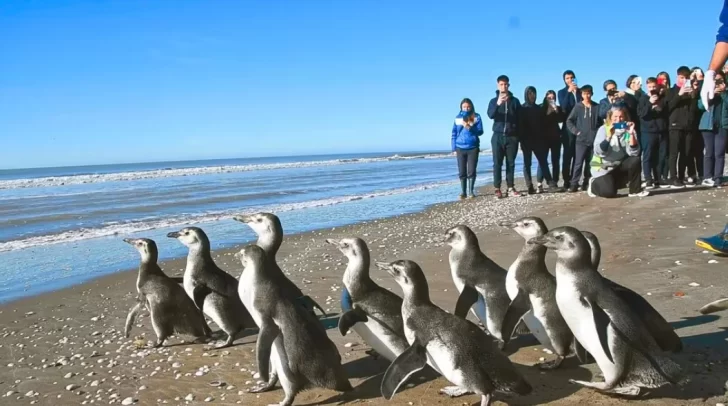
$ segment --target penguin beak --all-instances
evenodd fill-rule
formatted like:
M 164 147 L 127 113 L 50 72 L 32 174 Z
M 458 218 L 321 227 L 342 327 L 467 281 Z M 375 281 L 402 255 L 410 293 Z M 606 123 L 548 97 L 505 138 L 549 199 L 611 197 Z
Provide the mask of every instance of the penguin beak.
M 167 237 L 172 238 L 177 238 L 181 235 L 180 234 L 179 232 L 171 232 L 167 234 Z
M 501 227 L 510 228 L 512 228 L 511 229 L 516 227 L 516 223 L 509 221 L 507 221 L 503 220 L 505 221 L 500 221 L 499 224 Z
M 124 238 L 123 241 L 129 244 L 133 244 L 135 243 L 135 239 L 129 238 Z
M 548 235 L 543 235 L 541 236 L 534 237 L 530 239 L 529 239 L 527 243 L 529 244 L 540 245 L 544 246 L 548 248 L 552 246 L 551 243 L 552 242 Z
M 391 264 L 386 262 L 376 262 L 375 264 L 379 269 L 387 272 L 391 274 L 393 273 L 391 272 L 393 268 Z
M 243 223 L 249 223 L 251 220 L 250 216 L 246 215 L 237 215 L 233 217 L 233 220 L 236 221 Z
M 337 240 L 333 239 L 327 239 L 324 241 L 328 244 L 334 245 L 338 247 L 340 244 L 341 243 Z

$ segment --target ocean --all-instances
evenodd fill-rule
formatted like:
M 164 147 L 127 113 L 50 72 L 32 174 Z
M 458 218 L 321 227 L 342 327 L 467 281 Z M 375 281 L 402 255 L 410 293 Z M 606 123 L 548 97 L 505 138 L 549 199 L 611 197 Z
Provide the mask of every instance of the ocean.
M 136 268 L 139 255 L 121 239 L 129 237 L 146 237 L 156 240 L 162 260 L 186 255 L 186 247 L 166 237 L 167 233 L 191 224 L 203 228 L 210 238 L 213 250 L 253 241 L 256 237 L 249 228 L 231 220 L 232 215 L 262 211 L 272 212 L 280 216 L 286 235 L 420 211 L 433 204 L 455 200 L 460 191 L 455 158 L 445 152 L 399 153 L 330 155 L 168 162 L 9 170 L 0 170 L 0 303 L 75 285 L 110 273 Z M 488 150 L 479 157 L 477 187 L 492 182 L 492 160 Z M 519 153 L 516 172 L 522 173 Z

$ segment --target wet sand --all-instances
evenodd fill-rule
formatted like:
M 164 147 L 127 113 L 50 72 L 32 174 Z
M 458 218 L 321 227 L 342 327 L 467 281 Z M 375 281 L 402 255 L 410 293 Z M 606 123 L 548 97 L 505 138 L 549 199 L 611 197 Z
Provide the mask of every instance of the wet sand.
M 524 241 L 512 231 L 496 227 L 498 221 L 532 214 L 543 218 L 550 228 L 568 224 L 597 234 L 603 249 L 601 268 L 605 275 L 645 296 L 677 329 L 686 349 L 675 357 L 691 380 L 681 387 L 660 388 L 631 403 L 657 405 L 681 405 L 726 403 L 724 382 L 728 379 L 728 349 L 725 313 L 702 316 L 696 311 L 707 302 L 728 296 L 727 259 L 704 253 L 693 244 L 696 237 L 715 234 L 728 222 L 727 188 L 658 191 L 648 198 L 593 199 L 584 194 L 544 194 L 496 201 L 489 195 L 474 200 L 437 205 L 421 213 L 286 237 L 277 259 L 294 282 L 331 312 L 339 312 L 338 300 L 346 261 L 338 251 L 324 243 L 324 239 L 358 236 L 368 241 L 373 260 L 387 261 L 402 258 L 416 260 L 428 276 L 432 301 L 451 312 L 458 297 L 447 266 L 447 248 L 439 241 L 446 228 L 461 222 L 477 231 L 484 252 L 506 269 L 518 254 Z M 237 339 L 233 348 L 216 350 L 205 344 L 186 344 L 183 337 L 172 337 L 161 350 L 145 347 L 155 339 L 146 311 L 141 314 L 128 339 L 123 337 L 125 316 L 134 303 L 136 270 L 104 277 L 82 285 L 9 303 L 0 307 L 0 404 L 112 404 L 132 401 L 138 404 L 228 404 L 265 405 L 283 400 L 282 389 L 258 395 L 245 392 L 255 383 L 255 334 Z M 389 362 L 366 355 L 367 347 L 354 332 L 343 338 L 334 328 L 328 334 L 337 345 L 355 391 L 342 396 L 327 390 L 310 390 L 297 395 L 295 405 L 354 403 L 405 405 L 450 405 L 479 404 L 479 396 L 470 395 L 452 399 L 437 392 L 449 382 L 430 373 L 417 374 L 390 402 L 381 397 L 378 384 Z M 495 405 L 622 405 L 629 400 L 607 396 L 569 383 L 569 379 L 591 380 L 598 369 L 595 364 L 581 365 L 569 357 L 557 371 L 543 372 L 531 365 L 551 358 L 531 336 L 521 336 L 510 358 L 534 387 L 532 395 L 521 397 L 496 394 Z M 216 263 L 238 278 L 242 269 L 229 250 L 214 252 Z M 400 289 L 391 278 L 372 267 L 373 280 L 401 295 Z M 184 258 L 160 264 L 169 275 L 180 276 L 184 267 Z M 549 252 L 548 265 L 553 272 L 554 254 Z M 139 255 L 129 247 L 129 256 Z

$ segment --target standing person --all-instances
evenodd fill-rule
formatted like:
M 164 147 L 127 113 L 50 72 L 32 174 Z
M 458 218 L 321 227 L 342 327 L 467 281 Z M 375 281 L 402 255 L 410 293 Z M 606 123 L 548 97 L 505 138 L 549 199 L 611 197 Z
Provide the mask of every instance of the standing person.
M 649 77 L 646 82 L 647 86 L 647 93 L 640 98 L 638 108 L 638 112 L 641 123 L 641 138 L 640 142 L 642 150 L 642 166 L 646 189 L 653 189 L 660 186 L 661 180 L 661 175 L 659 166 L 660 152 L 662 145 L 667 143 L 667 115 L 668 111 L 665 102 L 664 92 L 661 92 L 657 83 L 657 78 Z
M 573 109 L 581 100 L 581 94 L 579 91 L 577 81 L 575 74 L 572 70 L 566 70 L 562 75 L 565 87 L 558 91 L 558 101 L 564 116 L 567 118 Z M 561 136 L 563 149 L 562 158 L 562 174 L 564 181 L 563 185 L 566 190 L 570 187 L 571 173 L 571 169 L 573 165 L 575 150 L 575 135 L 569 131 L 565 123 L 562 127 Z
M 685 66 L 680 66 L 677 71 L 677 83 L 667 94 L 667 102 L 669 114 L 669 168 L 672 188 L 682 188 L 686 187 L 685 178 L 685 172 L 687 168 L 689 180 L 694 181 L 695 173 L 695 166 L 688 163 L 693 159 L 692 145 L 693 145 L 691 128 L 694 112 L 697 107 L 696 93 L 690 81 L 691 70 Z M 695 183 L 689 182 L 692 187 Z
M 477 166 L 479 155 L 480 137 L 484 132 L 480 115 L 475 112 L 473 102 L 468 98 L 464 98 L 460 104 L 460 111 L 456 117 L 453 125 L 451 143 L 452 151 L 456 153 L 461 187 L 460 199 L 464 199 L 469 191 L 470 198 L 475 198 L 474 187 L 477 171 Z
M 602 123 L 599 117 L 599 109 L 598 104 L 592 101 L 593 90 L 591 85 L 585 85 L 580 89 L 582 98 L 582 101 L 574 107 L 566 121 L 566 125 L 571 133 L 575 134 L 575 155 L 574 164 L 572 170 L 569 192 L 573 193 L 578 191 L 579 185 L 583 169 L 584 177 L 584 181 L 582 185 L 582 190 L 587 191 L 590 178 L 591 178 L 590 164 L 593 154 L 593 145 L 596 133 Z
M 702 185 L 707 186 L 720 186 L 725 164 L 726 142 L 727 133 L 725 127 L 728 127 L 728 107 L 725 102 L 726 97 L 725 92 L 726 87 L 725 82 L 725 75 L 721 72 L 716 72 L 714 77 L 715 85 L 715 93 L 713 98 L 709 100 L 709 104 L 707 107 L 702 103 L 702 99 L 698 99 L 698 109 L 703 112 L 700 120 L 699 127 L 705 145 L 704 166 L 705 175 Z
M 527 86 L 524 92 L 524 103 L 520 112 L 519 141 L 520 142 L 524 166 L 524 176 L 528 190 L 528 194 L 534 194 L 538 192 L 533 186 L 531 173 L 532 155 L 535 155 L 538 163 L 537 180 L 540 188 L 544 177 L 551 188 L 556 188 L 548 166 L 548 158 L 547 141 L 543 134 L 546 119 L 546 115 L 542 106 L 536 103 L 537 95 L 536 87 L 531 86 Z
M 693 158 L 689 165 L 695 165 L 695 171 L 696 175 L 693 183 L 697 184 L 702 181 L 704 174 L 704 141 L 700 129 L 698 128 L 701 118 L 703 112 L 698 109 L 696 104 L 693 114 L 693 119 L 691 125 Z M 699 89 L 702 85 L 704 79 L 704 75 L 702 71 L 699 67 L 693 67 L 691 75 L 691 84 Z M 700 96 L 696 98 L 700 101 Z
M 661 135 L 658 165 L 658 172 L 660 175 L 660 187 L 670 187 L 671 183 L 669 180 L 669 124 L 666 120 L 666 131 Z M 671 79 L 669 73 L 662 71 L 657 76 L 657 83 L 660 96 L 665 99 L 672 85 Z M 667 118 L 669 121 L 669 110 L 665 113 Z
M 615 81 L 611 79 L 607 79 L 603 84 L 603 89 L 605 93 L 605 97 L 599 102 L 599 117 L 605 121 L 607 113 L 613 104 L 616 97 L 624 97 L 624 92 L 617 91 L 617 85 Z
M 591 162 L 593 177 L 589 185 L 589 196 L 596 197 L 612 198 L 617 196 L 618 189 L 628 185 L 630 197 L 641 197 L 648 196 L 649 192 L 641 188 L 640 183 L 641 166 L 640 149 L 634 123 L 629 120 L 628 110 L 624 107 L 616 106 L 609 110 L 606 121 L 598 130 L 594 143 L 594 156 Z
M 508 76 L 502 75 L 497 78 L 498 89 L 494 98 L 490 100 L 487 113 L 488 117 L 493 121 L 493 134 L 491 139 L 493 155 L 493 183 L 495 190 L 495 195 L 498 199 L 504 197 L 501 191 L 503 159 L 506 159 L 506 177 L 507 187 L 506 196 L 521 196 L 515 188 L 515 161 L 518 150 L 518 125 L 521 103 L 509 90 L 510 85 Z
M 630 94 L 634 96 L 638 100 L 645 94 L 642 88 L 642 78 L 637 75 L 630 75 L 626 82 L 626 88 L 625 92 Z
M 548 90 L 541 106 L 543 110 L 544 118 L 543 136 L 546 146 L 548 156 L 550 151 L 551 161 L 551 170 L 552 184 L 550 184 L 554 192 L 563 192 L 563 189 L 558 187 L 559 176 L 560 172 L 561 142 L 561 130 L 558 124 L 564 121 L 563 113 L 560 108 L 556 103 L 556 93 L 552 90 Z M 542 183 L 546 175 L 550 171 L 544 170 L 539 166 L 537 173 L 537 193 L 542 193 Z

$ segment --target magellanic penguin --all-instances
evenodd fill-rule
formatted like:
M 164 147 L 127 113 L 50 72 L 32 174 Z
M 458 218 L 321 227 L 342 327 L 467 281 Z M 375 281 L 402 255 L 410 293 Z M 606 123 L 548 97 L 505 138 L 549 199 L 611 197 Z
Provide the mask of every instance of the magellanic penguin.
M 604 377 L 604 382 L 571 381 L 604 392 L 634 396 L 639 394 L 642 387 L 655 388 L 668 384 L 678 384 L 681 373 L 680 366 L 665 356 L 642 322 L 596 270 L 592 265 L 589 243 L 580 231 L 572 227 L 558 227 L 542 236 L 532 238 L 529 243 L 542 245 L 555 251 L 557 258 L 555 270 L 557 282 L 556 301 L 563 316 L 576 338 L 596 361 Z
M 452 247 L 448 257 L 453 281 L 460 294 L 457 301 L 454 314 L 460 317 L 465 318 L 469 309 L 477 302 L 479 295 L 483 297 L 485 304 L 485 320 L 481 320 L 490 334 L 494 336 L 499 342 L 499 346 L 503 347 L 504 341 L 502 327 L 504 319 L 510 303 L 510 299 L 505 287 L 507 271 L 486 256 L 480 249 L 478 238 L 470 228 L 464 225 L 457 225 L 447 230 L 445 234 L 445 243 Z
M 490 405 L 493 393 L 497 391 L 526 395 L 532 391 L 532 387 L 518 371 L 506 355 L 499 350 L 494 339 L 473 323 L 464 318 L 450 314 L 432 303 L 429 296 L 429 287 L 423 271 L 415 262 L 407 260 L 400 260 L 390 263 L 377 263 L 378 267 L 387 271 L 401 287 L 404 295 L 402 309 L 405 334 L 410 347 L 396 358 L 386 371 L 381 384 L 382 395 L 389 401 L 411 374 L 424 368 L 427 363 L 427 356 L 431 357 L 445 378 L 464 390 L 481 395 L 481 406 Z
M 633 311 L 642 321 L 647 329 L 663 351 L 679 352 L 683 349 L 682 341 L 674 329 L 650 303 L 642 296 L 630 289 L 607 278 L 602 275 L 606 281 L 618 295 Z M 598 272 L 601 254 L 601 247 L 597 238 L 593 233 L 582 230 L 582 233 L 589 243 L 591 251 L 591 260 L 593 268 Z
M 272 265 L 280 269 L 276 259 L 276 255 L 282 243 L 284 232 L 279 218 L 275 214 L 269 213 L 262 212 L 248 215 L 237 215 L 233 217 L 233 220 L 246 224 L 258 235 L 257 245 L 264 249 L 267 259 Z M 325 310 L 315 301 L 309 295 L 304 295 L 300 288 L 293 283 L 293 282 L 282 273 L 283 278 L 280 281 L 284 294 L 295 299 L 315 316 L 314 308 L 318 308 L 325 318 L 327 316 Z
M 237 291 L 238 285 L 238 280 L 217 266 L 212 258 L 210 242 L 204 231 L 197 227 L 187 227 L 177 232 L 170 232 L 166 236 L 176 239 L 188 247 L 187 263 L 183 278 L 184 289 L 189 297 L 194 301 L 195 305 L 214 321 L 228 336 L 227 340 L 216 348 L 223 348 L 231 346 L 237 334 L 247 328 L 254 328 L 255 324 L 250 314 L 241 301 Z
M 508 269 L 506 280 L 506 289 L 511 301 L 510 305 L 504 319 L 502 330 L 506 345 L 519 320 L 524 320 L 529 329 L 542 345 L 553 351 L 558 357 L 556 361 L 540 364 L 542 369 L 553 369 L 559 367 L 565 357 L 569 355 L 575 342 L 573 334 L 563 318 L 556 302 L 556 279 L 547 269 L 545 261 L 547 248 L 540 245 L 526 243 L 530 239 L 547 233 L 547 227 L 539 217 L 525 217 L 515 221 L 502 221 L 499 225 L 512 229 L 526 240 L 519 256 Z
M 152 240 L 144 238 L 134 239 L 126 238 L 122 240 L 133 246 L 140 254 L 141 258 L 136 285 L 138 294 L 137 304 L 128 313 L 125 326 L 125 336 L 129 338 L 131 326 L 142 307 L 146 306 L 150 313 L 151 323 L 157 337 L 157 341 L 154 347 L 161 347 L 168 337 L 174 334 L 185 334 L 200 339 L 204 337 L 209 337 L 211 332 L 201 312 L 187 295 L 182 287 L 165 274 L 157 264 L 158 256 L 157 244 Z
M 256 245 L 248 245 L 236 254 L 244 268 L 240 278 L 239 295 L 251 313 L 260 330 L 257 341 L 256 350 L 259 373 L 262 380 L 269 381 L 269 371 L 272 367 L 276 370 L 286 397 L 277 405 L 282 406 L 291 405 L 297 393 L 309 388 L 318 387 L 344 392 L 353 390 L 341 362 L 341 357 L 335 345 L 327 335 L 326 330 L 317 318 L 297 303 L 281 289 L 282 272 L 268 261 L 264 250 Z M 264 385 L 250 391 L 257 392 L 268 387 Z

